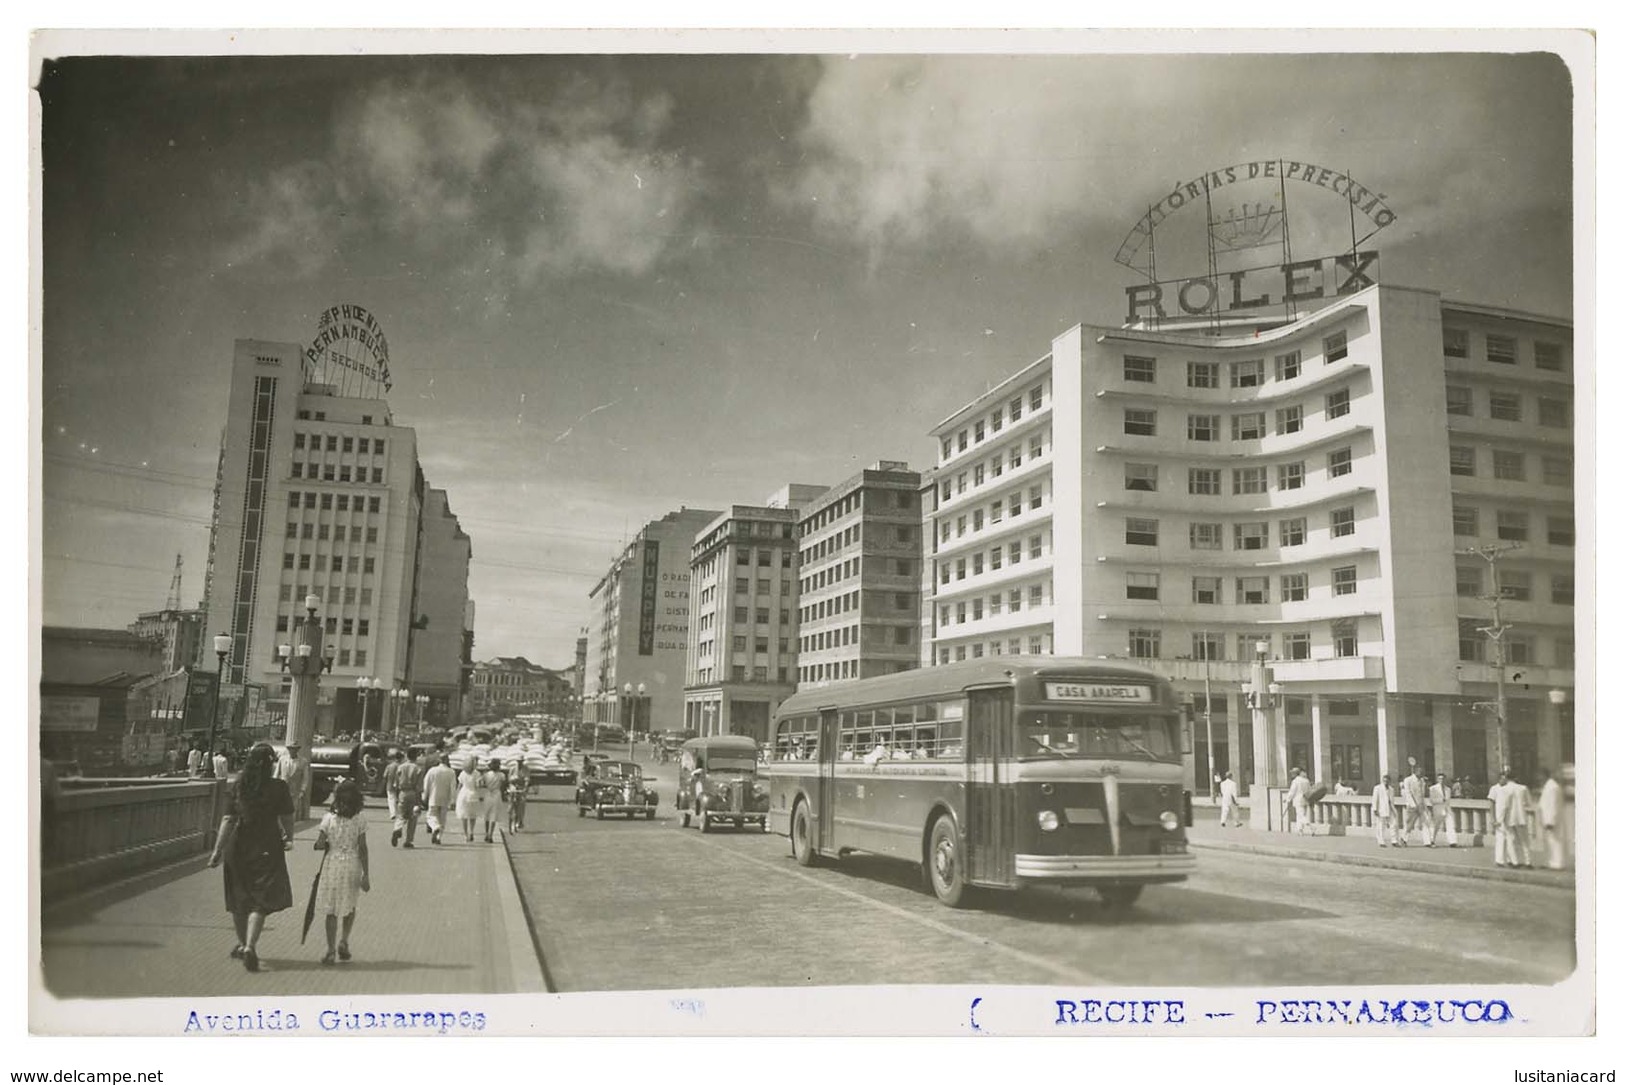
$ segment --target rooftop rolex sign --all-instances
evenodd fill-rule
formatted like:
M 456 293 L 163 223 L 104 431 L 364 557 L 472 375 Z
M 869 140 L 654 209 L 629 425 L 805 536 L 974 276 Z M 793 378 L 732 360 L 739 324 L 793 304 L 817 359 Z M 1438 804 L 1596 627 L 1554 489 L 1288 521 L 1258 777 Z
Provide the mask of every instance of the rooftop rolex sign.
M 1184 322 L 1207 318 L 1218 328 L 1224 315 L 1241 316 L 1276 310 L 1294 316 L 1300 307 L 1362 289 L 1376 283 L 1377 251 L 1363 245 L 1398 217 L 1380 194 L 1347 173 L 1312 163 L 1276 159 L 1246 162 L 1221 167 L 1175 184 L 1147 208 L 1120 245 L 1115 261 L 1144 275 L 1146 282 L 1125 288 L 1128 325 L 1154 325 L 1168 318 Z M 1289 205 L 1298 223 L 1300 245 L 1309 240 L 1320 253 L 1295 255 Z M 1191 272 L 1199 258 L 1200 272 L 1170 277 L 1164 273 L 1176 258 Z M 1202 209 L 1206 227 L 1191 223 L 1194 208 Z M 1205 243 L 1205 252 L 1191 251 Z
M 337 376 L 341 384 L 350 384 L 357 379 L 373 382 L 387 392 L 392 386 L 387 339 L 380 325 L 369 311 L 359 305 L 337 305 L 324 310 L 319 318 L 317 332 L 305 353 L 306 367 L 313 372 L 320 370 L 328 381 Z

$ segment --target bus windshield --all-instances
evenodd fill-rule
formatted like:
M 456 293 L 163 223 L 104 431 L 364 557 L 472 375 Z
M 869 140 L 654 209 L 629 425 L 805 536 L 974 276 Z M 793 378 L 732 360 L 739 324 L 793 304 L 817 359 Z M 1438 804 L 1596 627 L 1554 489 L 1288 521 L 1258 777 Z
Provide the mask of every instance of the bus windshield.
M 1019 713 L 1017 728 L 1017 757 L 1033 759 L 1058 758 L 1102 758 L 1174 761 L 1181 760 L 1179 719 L 1176 715 L 1149 713 L 1112 713 L 1069 710 L 1034 710 Z

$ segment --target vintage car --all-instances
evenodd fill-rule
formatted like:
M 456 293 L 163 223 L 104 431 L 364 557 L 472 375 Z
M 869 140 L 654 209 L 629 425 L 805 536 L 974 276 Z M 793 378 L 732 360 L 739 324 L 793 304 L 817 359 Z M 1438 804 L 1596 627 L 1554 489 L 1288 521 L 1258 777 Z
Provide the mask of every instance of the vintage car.
M 647 820 L 652 820 L 658 803 L 658 795 L 654 790 L 645 786 L 641 767 L 632 762 L 605 760 L 589 763 L 590 772 L 585 772 L 576 792 L 578 816 L 584 817 L 590 809 L 600 821 L 609 813 L 625 813 L 630 820 L 641 813 Z
M 379 796 L 384 795 L 383 769 L 387 766 L 384 746 L 370 741 L 359 745 L 328 744 L 315 746 L 309 751 L 311 770 L 311 790 L 310 801 L 314 804 L 326 803 L 339 779 L 353 776 L 360 780 L 364 794 Z
M 757 780 L 757 743 L 747 736 L 721 735 L 691 739 L 682 746 L 679 757 L 676 803 L 685 827 L 696 817 L 702 832 L 709 832 L 713 824 L 724 822 L 738 828 L 754 823 L 766 833 L 769 798 L 766 787 Z

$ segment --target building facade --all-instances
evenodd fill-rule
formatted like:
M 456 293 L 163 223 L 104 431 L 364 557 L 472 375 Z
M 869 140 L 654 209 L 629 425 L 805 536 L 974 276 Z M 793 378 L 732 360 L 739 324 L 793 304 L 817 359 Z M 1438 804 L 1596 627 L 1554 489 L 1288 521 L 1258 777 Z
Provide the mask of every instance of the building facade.
M 447 727 L 461 724 L 473 663 L 470 657 L 472 626 L 464 623 L 468 612 L 468 576 L 472 553 L 471 541 L 450 507 L 447 491 L 427 486 L 420 526 L 410 651 L 404 688 L 414 700 L 411 718 L 430 726 Z M 427 697 L 420 707 L 414 698 Z
M 498 657 L 497 659 L 474 663 L 470 672 L 469 715 L 492 718 L 521 713 L 540 713 L 568 718 L 575 701 L 572 678 L 568 671 L 558 671 L 533 663 L 522 657 Z
M 921 538 L 920 475 L 901 461 L 879 461 L 821 495 L 804 509 L 799 526 L 799 602 L 798 683 L 813 684 L 866 678 L 912 669 L 919 665 Z
M 161 645 L 164 672 L 172 672 L 198 664 L 201 650 L 204 612 L 201 608 L 181 609 L 167 607 L 158 611 L 143 613 L 127 629 L 132 635 L 152 640 Z
M 716 510 L 682 508 L 644 526 L 590 592 L 587 662 L 582 707 L 584 721 L 619 725 L 640 731 L 681 729 L 684 717 L 684 684 L 688 650 L 690 554 L 696 535 L 721 513 Z
M 218 475 L 206 592 L 207 630 L 227 632 L 233 637 L 226 682 L 264 685 L 273 708 L 287 699 L 289 683 L 278 662 L 278 646 L 287 642 L 308 595 L 316 595 L 326 641 L 336 649 L 331 675 L 322 681 L 316 730 L 329 734 L 358 729 L 361 705 L 355 679 L 366 676 L 389 688 L 407 685 L 421 521 L 427 488 L 418 465 L 415 431 L 396 424 L 383 398 L 339 394 L 339 387 L 309 380 L 300 345 L 245 339 L 235 342 L 226 424 Z
M 1242 778 L 1278 784 L 1292 764 L 1369 789 L 1383 772 L 1401 775 L 1408 761 L 1482 782 L 1502 763 L 1523 772 L 1573 759 L 1574 553 L 1572 325 L 1566 321 L 1447 301 L 1428 291 L 1374 285 L 1298 318 L 1213 334 L 1077 326 L 1053 341 L 1050 353 L 939 424 L 935 507 L 926 517 L 933 548 L 930 663 L 1017 652 L 1141 659 L 1167 672 L 1195 704 L 1195 777 L 1229 769 Z M 1505 694 L 1508 749 L 1497 750 L 1497 677 Z M 1267 685 L 1247 698 L 1260 662 Z

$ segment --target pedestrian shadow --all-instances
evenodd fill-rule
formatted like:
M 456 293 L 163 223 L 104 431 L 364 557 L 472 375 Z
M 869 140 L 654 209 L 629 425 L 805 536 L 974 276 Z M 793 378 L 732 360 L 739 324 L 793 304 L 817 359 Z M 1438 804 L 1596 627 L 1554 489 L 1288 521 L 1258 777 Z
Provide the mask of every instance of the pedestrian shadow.
M 209 871 L 206 854 L 198 854 L 158 868 L 133 874 L 112 883 L 88 888 L 68 897 L 43 902 L 40 913 L 41 929 L 70 926 L 91 920 L 104 909 L 115 906 L 178 881 Z M 211 883 L 216 891 L 220 891 L 220 885 Z
M 1174 927 L 1219 924 L 1258 924 L 1284 921 L 1337 919 L 1341 913 L 1321 909 L 1217 893 L 1173 885 L 1148 885 L 1134 906 L 1114 909 L 1101 900 L 1093 889 L 1082 887 L 1038 887 L 1024 892 L 984 894 L 990 904 L 985 910 L 1039 922 L 1095 922 L 1118 925 Z

